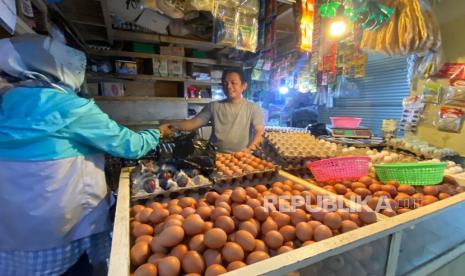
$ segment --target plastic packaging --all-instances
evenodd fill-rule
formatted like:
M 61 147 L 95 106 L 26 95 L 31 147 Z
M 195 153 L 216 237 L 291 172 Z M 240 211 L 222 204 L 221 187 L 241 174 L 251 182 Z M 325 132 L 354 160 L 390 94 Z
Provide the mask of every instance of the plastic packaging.
M 444 103 L 448 105 L 458 106 L 461 107 L 465 107 L 465 81 L 456 81 L 450 86 L 447 95 L 445 96 Z
M 430 79 L 428 79 L 425 83 L 423 87 L 422 96 L 421 101 L 424 103 L 438 104 L 440 101 L 441 96 L 442 88 L 441 84 Z
M 404 99 L 403 104 L 403 108 L 404 106 L 402 117 L 400 123 L 400 129 L 406 132 L 416 132 L 418 124 L 421 118 L 421 115 L 424 109 L 425 104 L 420 101 L 420 97 L 416 96 L 409 96 Z
M 223 45 L 232 47 L 236 47 L 237 35 L 237 28 L 236 24 L 237 18 L 238 13 L 236 11 L 236 7 L 231 4 L 228 4 L 218 1 L 215 6 L 214 15 L 215 18 L 214 23 L 214 42 Z
M 258 21 L 256 15 L 252 15 L 244 12 L 241 7 L 237 20 L 237 43 L 236 48 L 240 50 L 250 51 L 251 52 L 255 52 L 257 47 L 258 33 Z
M 465 118 L 465 113 L 462 109 L 453 107 L 445 106 L 441 106 L 439 111 L 439 115 L 437 121 L 437 129 L 442 131 L 458 133 L 461 130 L 464 118 Z
M 214 2 L 213 0 L 186 0 L 184 3 L 184 12 L 186 13 L 192 11 L 212 11 Z
M 239 5 L 242 10 L 249 14 L 258 15 L 259 11 L 259 1 L 257 0 L 240 0 Z

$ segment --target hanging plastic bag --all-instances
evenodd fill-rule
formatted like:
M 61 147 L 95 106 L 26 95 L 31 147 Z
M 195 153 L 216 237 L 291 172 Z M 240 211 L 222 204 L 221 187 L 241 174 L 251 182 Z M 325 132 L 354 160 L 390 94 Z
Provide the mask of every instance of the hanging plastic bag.
M 252 15 L 240 9 L 237 20 L 237 43 L 236 48 L 240 50 L 255 52 L 257 47 L 258 35 L 258 20 L 256 15 Z
M 421 102 L 425 103 L 438 104 L 440 101 L 441 96 L 442 88 L 441 84 L 430 79 L 428 79 L 425 83 L 423 87 L 422 93 Z
M 462 107 L 465 107 L 465 81 L 456 81 L 451 85 L 450 84 L 449 89 L 444 101 L 445 104 L 450 105 Z
M 457 133 L 461 130 L 465 114 L 464 110 L 458 108 L 446 106 L 441 106 L 439 112 L 439 114 L 437 122 L 437 129 L 441 131 L 452 132 Z
M 213 11 L 213 7 L 214 1 L 212 0 L 186 0 L 184 3 L 184 12 L 186 13 L 192 11 Z
M 214 41 L 215 43 L 231 47 L 235 47 L 237 40 L 237 28 L 236 24 L 237 20 L 237 7 L 236 7 L 230 3 L 225 3 L 218 0 L 215 5 L 214 16 Z
M 216 154 L 216 150 L 213 144 L 206 140 L 200 139 L 195 138 L 195 132 L 186 135 L 182 135 L 174 138 L 173 142 L 175 146 L 173 154 L 173 157 L 178 160 L 185 164 L 176 164 L 176 167 L 181 169 L 194 168 L 198 169 L 207 174 L 213 171 L 215 167 Z

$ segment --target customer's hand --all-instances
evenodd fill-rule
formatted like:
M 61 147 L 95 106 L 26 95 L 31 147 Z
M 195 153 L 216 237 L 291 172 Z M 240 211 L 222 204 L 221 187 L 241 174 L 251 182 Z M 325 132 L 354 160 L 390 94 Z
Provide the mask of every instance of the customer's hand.
M 160 131 L 161 138 L 165 138 L 170 137 L 173 135 L 173 125 L 166 123 L 168 124 L 163 124 L 159 126 L 158 130 Z

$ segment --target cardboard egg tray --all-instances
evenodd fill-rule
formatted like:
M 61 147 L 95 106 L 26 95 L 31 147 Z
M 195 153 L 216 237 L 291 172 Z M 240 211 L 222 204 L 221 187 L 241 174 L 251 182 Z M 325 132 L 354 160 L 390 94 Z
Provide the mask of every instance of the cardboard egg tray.
M 217 174 L 212 176 L 213 181 L 215 186 L 228 185 L 234 183 L 242 184 L 253 183 L 258 183 L 262 181 L 270 180 L 277 175 L 277 171 L 278 173 L 280 167 L 276 166 L 273 168 L 262 170 L 257 170 L 247 173 L 230 176 L 225 176 Z

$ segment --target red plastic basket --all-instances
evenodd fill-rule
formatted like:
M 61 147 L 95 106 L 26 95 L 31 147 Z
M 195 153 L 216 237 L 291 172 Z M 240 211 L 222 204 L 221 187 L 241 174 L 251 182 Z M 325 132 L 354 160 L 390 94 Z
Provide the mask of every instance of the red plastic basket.
M 368 175 L 370 158 L 366 156 L 352 156 L 350 157 L 341 157 L 321 160 L 307 164 L 307 168 L 310 170 L 317 181 L 326 181 L 346 179 L 359 178 Z
M 330 117 L 330 118 L 332 125 L 333 128 L 358 128 L 360 125 L 362 121 L 362 119 L 361 118 L 353 117 Z

